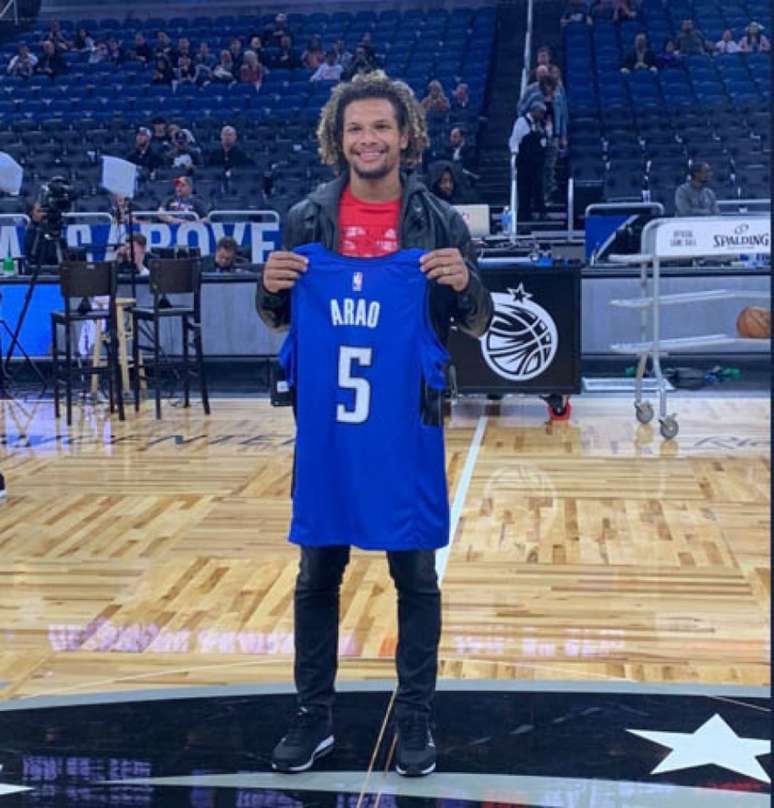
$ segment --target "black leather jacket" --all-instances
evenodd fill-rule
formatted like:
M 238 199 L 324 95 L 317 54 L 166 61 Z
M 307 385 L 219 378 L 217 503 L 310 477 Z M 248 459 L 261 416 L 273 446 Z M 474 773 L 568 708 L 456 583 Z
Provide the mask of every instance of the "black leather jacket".
M 400 225 L 401 248 L 418 248 L 428 250 L 455 247 L 459 249 L 470 271 L 469 285 L 461 294 L 446 286 L 432 283 L 429 301 L 431 322 L 441 342 L 446 344 L 451 320 L 463 331 L 474 337 L 482 336 L 489 324 L 493 310 L 491 296 L 481 281 L 470 236 L 462 217 L 455 209 L 432 194 L 415 174 L 401 176 L 403 190 Z M 347 175 L 342 175 L 334 180 L 321 186 L 289 211 L 284 232 L 284 247 L 288 250 L 305 243 L 318 242 L 330 250 L 337 250 L 339 237 L 337 220 L 339 200 L 347 181 Z M 256 303 L 258 314 L 266 325 L 274 329 L 286 329 L 290 321 L 290 296 L 288 291 L 271 294 L 259 282 Z

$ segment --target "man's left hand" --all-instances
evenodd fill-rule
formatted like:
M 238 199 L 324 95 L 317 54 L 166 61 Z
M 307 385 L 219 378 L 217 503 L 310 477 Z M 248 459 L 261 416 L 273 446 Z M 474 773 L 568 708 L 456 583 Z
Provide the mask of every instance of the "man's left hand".
M 431 251 L 422 256 L 420 263 L 421 269 L 429 280 L 436 280 L 439 284 L 451 286 L 458 293 L 467 288 L 469 280 L 469 271 L 458 248 L 446 248 Z

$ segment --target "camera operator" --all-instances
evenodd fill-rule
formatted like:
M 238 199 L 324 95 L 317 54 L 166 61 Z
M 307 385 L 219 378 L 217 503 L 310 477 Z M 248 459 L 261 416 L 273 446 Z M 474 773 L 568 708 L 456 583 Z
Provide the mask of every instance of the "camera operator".
M 119 272 L 135 272 L 141 276 L 146 276 L 150 273 L 146 262 L 147 256 L 147 239 L 145 235 L 141 233 L 133 233 L 131 237 L 131 242 L 133 243 L 134 259 L 134 264 L 132 264 L 131 255 L 132 250 L 129 239 L 117 249 L 115 253 L 115 259 L 118 266 Z
M 24 253 L 27 265 L 32 268 L 41 265 L 59 265 L 58 249 L 61 244 L 61 236 L 51 232 L 47 221 L 46 213 L 41 202 L 36 200 L 30 207 L 28 211 L 30 222 L 26 229 L 24 239 Z

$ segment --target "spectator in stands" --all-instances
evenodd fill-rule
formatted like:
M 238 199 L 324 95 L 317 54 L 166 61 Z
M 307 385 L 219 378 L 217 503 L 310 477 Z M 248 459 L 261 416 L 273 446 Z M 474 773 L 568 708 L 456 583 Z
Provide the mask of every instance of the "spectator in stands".
M 769 40 L 762 32 L 762 28 L 759 23 L 753 21 L 746 28 L 745 36 L 741 39 L 739 44 L 741 52 L 769 52 L 772 48 Z
M 646 34 L 640 33 L 635 36 L 633 49 L 627 56 L 621 69 L 621 73 L 628 73 L 632 71 L 643 70 L 649 70 L 653 72 L 657 72 L 657 58 L 655 53 L 650 49 Z
M 341 65 L 343 71 L 346 72 L 350 66 L 354 56 L 347 50 L 345 43 L 343 39 L 338 39 L 334 44 L 333 49 L 336 54 L 336 64 Z
M 240 71 L 244 55 L 243 50 L 243 46 L 241 38 L 235 36 L 231 38 L 229 46 L 229 51 L 231 55 L 234 76 L 238 76 Z
M 351 62 L 349 68 L 344 71 L 342 75 L 343 79 L 349 81 L 356 75 L 364 75 L 374 71 L 374 66 L 368 58 L 366 52 L 362 47 L 357 46 L 354 57 Z
M 163 57 L 169 58 L 173 49 L 171 41 L 166 32 L 159 30 L 156 35 L 156 41 L 154 51 L 156 57 L 162 56 Z
M 366 57 L 370 63 L 374 68 L 378 67 L 378 62 L 377 55 L 372 43 L 372 36 L 370 31 L 366 31 L 363 36 L 359 45 L 365 52 Z
M 226 272 L 234 272 L 247 267 L 250 263 L 239 254 L 237 242 L 232 237 L 224 236 L 217 241 L 215 255 L 204 257 L 201 262 L 201 268 L 203 272 L 213 272 L 217 273 Z
M 145 235 L 141 233 L 133 233 L 131 237 L 131 242 L 133 242 L 133 251 L 128 240 L 117 249 L 115 253 L 115 259 L 119 267 L 119 271 L 131 271 L 133 266 L 137 275 L 144 276 L 149 275 L 149 268 L 147 264 L 147 239 Z M 132 251 L 134 254 L 134 264 L 132 264 Z
M 675 68 L 682 66 L 682 57 L 677 48 L 676 42 L 672 38 L 665 41 L 663 52 L 658 56 L 657 63 L 659 69 Z
M 208 210 L 204 202 L 194 195 L 192 180 L 186 176 L 180 176 L 173 180 L 174 194 L 159 207 L 159 212 L 181 212 L 186 211 L 195 213 L 201 219 L 206 219 Z M 161 216 L 161 220 L 166 223 L 173 224 L 188 221 L 188 219 L 171 216 Z
M 130 162 L 151 173 L 160 167 L 162 163 L 161 157 L 151 142 L 152 138 L 152 132 L 146 127 L 140 127 L 136 130 L 135 137 L 135 149 L 125 158 Z
M 538 50 L 536 56 L 536 67 L 529 73 L 529 82 L 532 83 L 538 80 L 537 72 L 539 68 L 544 67 L 548 68 L 549 72 L 556 80 L 558 85 L 562 85 L 562 76 L 560 68 L 552 62 L 552 54 L 551 49 L 547 46 L 541 46 Z
M 474 151 L 473 147 L 467 144 L 464 130 L 459 127 L 455 127 L 450 131 L 448 144 L 443 153 L 444 159 L 457 165 L 461 168 L 469 171 L 473 169 Z
M 709 163 L 696 161 L 691 165 L 689 181 L 679 186 L 675 194 L 675 206 L 676 216 L 686 217 L 693 216 L 704 216 L 719 215 L 719 210 L 715 193 L 707 186 L 712 178 L 712 171 Z
M 257 92 L 260 88 L 263 75 L 263 70 L 257 54 L 252 49 L 245 52 L 239 74 L 239 81 L 243 83 L 248 83 L 253 85 Z
M 637 20 L 639 17 L 639 13 L 635 5 L 635 0 L 615 0 L 613 19 L 614 23 L 620 23 Z
M 23 78 L 29 78 L 35 70 L 38 60 L 36 56 L 30 52 L 27 45 L 19 44 L 17 53 L 10 61 L 7 68 L 7 74 Z
M 683 56 L 699 54 L 705 53 L 708 49 L 706 41 L 702 33 L 696 29 L 692 19 L 686 19 L 682 21 L 681 30 L 676 39 L 676 47 Z
M 290 32 L 287 23 L 287 16 L 283 13 L 278 13 L 275 18 L 274 22 L 266 26 L 262 35 L 262 41 L 268 46 L 273 45 L 277 47 L 281 47 L 281 41 L 285 36 L 290 36 Z
M 222 128 L 220 136 L 220 147 L 215 149 L 209 154 L 208 163 L 211 166 L 222 166 L 227 172 L 234 168 L 246 167 L 252 164 L 252 160 L 237 144 L 238 137 L 236 129 L 233 126 L 227 125 Z
M 548 201 L 556 189 L 556 164 L 561 150 L 568 147 L 568 107 L 564 91 L 550 74 L 547 65 L 542 65 L 537 68 L 538 81 L 527 86 L 518 105 L 518 114 L 523 115 L 529 112 L 534 103 L 542 103 L 545 108 L 543 126 L 545 133 L 546 143 L 543 153 L 543 191 Z
M 47 40 L 42 43 L 42 54 L 37 63 L 35 69 L 36 73 L 48 76 L 52 80 L 67 71 L 67 67 L 62 55 L 56 48 L 52 40 Z
M 155 60 L 155 64 L 151 82 L 154 84 L 171 84 L 174 78 L 174 72 L 170 62 L 165 56 L 157 56 Z
M 451 121 L 465 123 L 471 120 L 473 113 L 471 105 L 469 93 L 469 87 L 467 83 L 458 83 L 451 95 L 450 103 Z
M 612 22 L 615 14 L 615 0 L 594 0 L 591 5 L 590 10 L 590 15 L 593 23 L 602 22 Z
M 734 40 L 733 31 L 730 29 L 725 29 L 720 40 L 715 43 L 715 52 L 719 54 L 731 54 L 739 52 L 741 49 L 739 44 Z
M 589 14 L 589 10 L 585 0 L 569 0 L 560 19 L 560 25 L 563 27 L 572 23 L 587 24 L 591 24 L 591 18 Z
M 105 62 L 108 60 L 108 49 L 107 45 L 104 41 L 98 40 L 90 53 L 88 60 L 88 64 L 97 64 Z
M 427 178 L 427 184 L 433 194 L 452 205 L 465 204 L 471 202 L 470 194 L 463 177 L 461 168 L 456 164 L 446 160 L 439 160 L 434 162 L 428 167 Z
M 249 38 L 248 50 L 253 51 L 258 57 L 260 63 L 264 62 L 263 46 L 262 39 L 256 34 L 252 34 Z
M 272 66 L 278 69 L 295 69 L 301 67 L 301 62 L 298 53 L 292 44 L 292 40 L 290 36 L 283 36 L 280 41 L 280 46 L 279 51 L 275 56 Z
M 196 73 L 196 83 L 201 85 L 210 82 L 212 75 L 212 71 L 215 67 L 217 63 L 215 56 L 210 52 L 208 42 L 202 41 L 196 54 L 194 62 Z
M 220 59 L 218 63 L 211 73 L 211 79 L 216 82 L 230 84 L 234 82 L 235 78 L 233 62 L 230 50 L 223 49 L 220 54 Z
M 61 29 L 61 23 L 57 20 L 53 20 L 49 27 L 49 31 L 46 37 L 46 41 L 50 41 L 54 44 L 56 51 L 66 51 L 70 49 L 71 44 L 67 39 Z
M 325 59 L 325 53 L 323 49 L 321 40 L 319 36 L 315 35 L 308 40 L 307 46 L 301 57 L 302 65 L 308 69 L 315 70 L 322 65 Z
M 178 57 L 177 66 L 174 70 L 175 78 L 177 82 L 182 84 L 187 83 L 196 83 L 197 75 L 197 71 L 191 60 L 190 55 L 182 54 Z
M 156 116 L 151 120 L 152 134 L 152 138 L 151 142 L 154 147 L 159 148 L 166 148 L 171 142 L 171 138 L 168 129 L 167 121 L 161 116 Z
M 72 50 L 79 52 L 89 52 L 94 49 L 95 43 L 93 38 L 86 28 L 80 27 L 77 31 L 72 44 Z
M 188 57 L 193 63 L 193 55 L 191 51 L 191 45 L 190 40 L 186 37 L 182 37 L 178 39 L 177 46 L 173 56 L 173 66 L 177 66 L 181 57 Z
M 444 115 L 450 111 L 450 103 L 444 92 L 441 83 L 437 80 L 433 80 L 429 82 L 427 89 L 427 95 L 422 99 L 420 103 L 426 114 L 435 115 Z
M 180 129 L 174 134 L 172 145 L 168 153 L 168 161 L 170 166 L 188 174 L 192 174 L 195 168 L 201 165 L 203 160 L 201 151 L 196 144 L 195 138 L 190 130 L 186 129 Z
M 125 60 L 125 53 L 119 42 L 114 36 L 107 40 L 107 55 L 106 60 L 116 66 L 122 64 Z
M 516 156 L 518 175 L 518 190 L 519 218 L 529 222 L 534 211 L 542 215 L 545 211 L 545 206 L 543 182 L 545 155 L 547 140 L 544 124 L 546 113 L 546 105 L 541 101 L 535 100 L 527 112 L 518 116 L 509 139 L 509 150 Z
M 342 65 L 336 63 L 336 52 L 330 49 L 326 54 L 325 62 L 318 67 L 314 74 L 310 77 L 310 81 L 340 81 L 343 70 Z
M 134 60 L 143 62 L 147 64 L 153 59 L 153 51 L 142 33 L 136 33 L 134 40 L 134 46 L 132 50 L 132 57 Z

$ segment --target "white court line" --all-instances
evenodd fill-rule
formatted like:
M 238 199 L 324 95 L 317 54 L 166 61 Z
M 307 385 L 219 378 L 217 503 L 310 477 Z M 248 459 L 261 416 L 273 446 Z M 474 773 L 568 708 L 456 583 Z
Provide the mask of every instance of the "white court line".
M 450 515 L 449 544 L 437 551 L 435 565 L 440 588 L 444 578 L 452 545 L 454 540 L 479 452 L 485 432 L 488 420 L 487 416 L 480 416 L 469 448 L 465 463 L 457 487 Z

